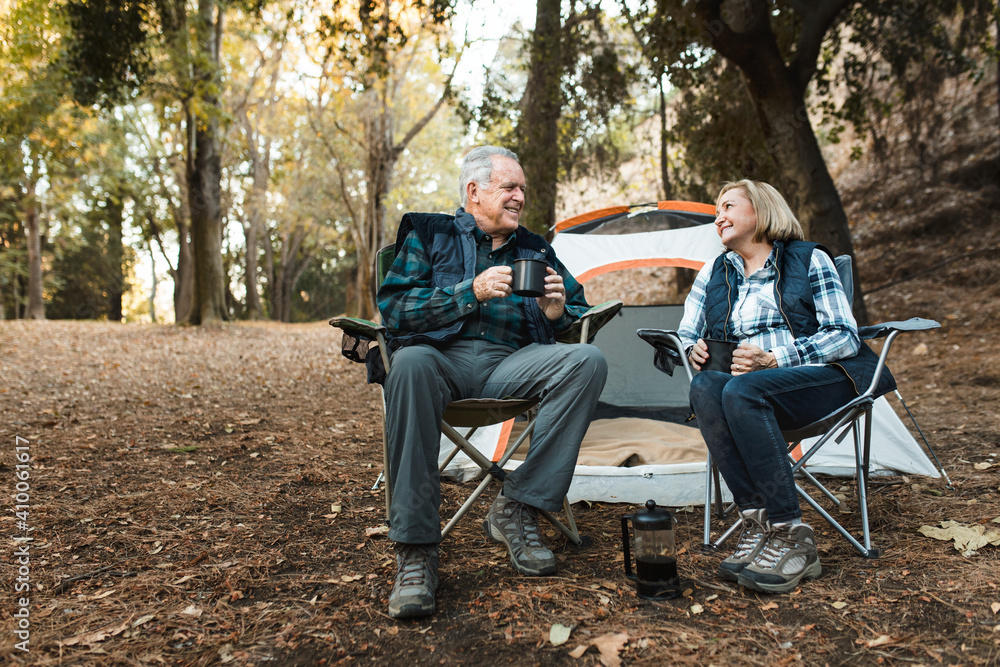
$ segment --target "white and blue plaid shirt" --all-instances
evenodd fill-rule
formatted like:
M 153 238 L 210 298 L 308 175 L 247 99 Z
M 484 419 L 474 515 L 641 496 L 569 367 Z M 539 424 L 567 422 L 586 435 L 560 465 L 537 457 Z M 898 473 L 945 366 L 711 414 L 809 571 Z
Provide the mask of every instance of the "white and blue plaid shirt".
M 724 259 L 735 271 L 738 292 L 731 315 L 732 332 L 740 343 L 745 341 L 775 355 L 778 367 L 825 364 L 856 355 L 861 345 L 852 311 L 833 261 L 826 252 L 815 248 L 811 255 L 808 277 L 812 289 L 819 328 L 813 336 L 794 338 L 778 306 L 775 291 L 777 276 L 773 250 L 762 268 L 746 278 L 742 258 L 735 252 L 727 252 Z M 685 302 L 684 314 L 677 332 L 687 350 L 706 334 L 705 312 L 706 288 L 711 277 L 714 262 L 709 262 L 700 271 Z

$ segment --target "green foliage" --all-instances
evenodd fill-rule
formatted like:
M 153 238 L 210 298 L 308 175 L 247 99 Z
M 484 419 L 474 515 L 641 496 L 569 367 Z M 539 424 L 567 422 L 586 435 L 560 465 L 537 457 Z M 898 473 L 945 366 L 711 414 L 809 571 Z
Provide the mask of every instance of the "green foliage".
M 86 222 L 79 236 L 65 234 L 53 240 L 53 260 L 50 275 L 57 279 L 57 285 L 46 308 L 46 316 L 51 319 L 107 319 L 109 311 L 109 298 L 112 291 L 116 289 L 123 293 L 128 291 L 129 285 L 123 279 L 122 267 L 117 265 L 113 253 L 108 253 L 109 233 L 100 208 L 95 208 L 86 217 Z M 134 251 L 129 247 L 126 251 L 126 262 L 134 262 Z
M 409 9 L 418 14 L 426 15 L 433 25 L 441 26 L 447 23 L 454 14 L 454 0 L 411 0 L 402 6 L 383 0 L 360 0 L 360 3 L 341 0 L 334 0 L 329 11 L 320 16 L 318 30 L 323 42 L 338 52 L 340 57 L 351 66 L 349 71 L 357 75 L 358 90 L 368 89 L 375 81 L 390 76 L 392 54 L 402 50 L 415 35 L 413 28 L 406 19 Z
M 622 46 L 624 40 L 620 29 L 601 11 L 584 3 L 573 3 L 562 29 L 560 105 L 562 113 L 559 123 L 559 180 L 572 180 L 615 168 L 627 157 L 634 144 L 630 132 L 634 101 L 632 87 L 640 73 L 633 58 Z M 486 73 L 482 102 L 475 110 L 464 106 L 461 110 L 465 118 L 476 123 L 486 142 L 513 147 L 518 152 L 525 137 L 520 130 L 528 65 L 527 52 L 531 37 L 516 27 L 502 41 L 496 60 Z
M 356 254 L 346 254 L 340 258 L 335 248 L 325 248 L 321 256 L 315 257 L 299 279 L 291 304 L 291 322 L 310 322 L 328 319 L 329 317 L 347 312 L 353 286 L 353 275 L 356 269 Z
M 99 104 L 107 108 L 131 99 L 150 74 L 151 60 L 148 48 L 150 11 L 145 2 L 121 0 L 70 0 L 64 7 L 71 29 L 65 64 L 74 74 L 72 81 L 74 98 L 84 106 Z
M 978 79 L 982 69 L 980 54 L 990 52 L 989 34 L 991 18 L 998 5 L 991 0 L 943 0 L 936 2 L 905 0 L 893 2 L 863 0 L 853 4 L 845 19 L 827 42 L 816 80 L 816 89 L 823 111 L 832 122 L 850 122 L 861 134 L 871 136 L 876 158 L 884 159 L 886 147 L 886 121 L 899 113 L 911 137 L 918 138 L 940 126 L 942 119 L 930 110 L 928 103 L 934 100 L 947 80 L 967 73 Z M 833 92 L 838 84 L 848 91 L 841 104 L 835 104 Z

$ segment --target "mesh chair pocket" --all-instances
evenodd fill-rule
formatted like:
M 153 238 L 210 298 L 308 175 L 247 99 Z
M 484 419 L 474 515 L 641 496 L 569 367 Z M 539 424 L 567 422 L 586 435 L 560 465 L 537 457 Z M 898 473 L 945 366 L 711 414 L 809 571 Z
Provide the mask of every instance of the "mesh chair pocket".
M 344 331 L 342 337 L 342 355 L 353 362 L 362 363 L 366 363 L 367 358 L 372 339 L 362 336 L 357 336 Z

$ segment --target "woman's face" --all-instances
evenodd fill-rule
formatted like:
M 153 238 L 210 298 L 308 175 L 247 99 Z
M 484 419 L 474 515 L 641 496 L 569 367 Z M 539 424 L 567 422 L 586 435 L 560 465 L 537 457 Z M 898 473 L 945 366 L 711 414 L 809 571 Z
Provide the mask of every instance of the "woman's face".
M 735 188 L 728 191 L 721 196 L 717 205 L 717 216 L 715 222 L 717 231 L 724 246 L 731 249 L 735 249 L 743 244 L 752 243 L 757 224 L 756 214 L 750 201 L 741 188 Z

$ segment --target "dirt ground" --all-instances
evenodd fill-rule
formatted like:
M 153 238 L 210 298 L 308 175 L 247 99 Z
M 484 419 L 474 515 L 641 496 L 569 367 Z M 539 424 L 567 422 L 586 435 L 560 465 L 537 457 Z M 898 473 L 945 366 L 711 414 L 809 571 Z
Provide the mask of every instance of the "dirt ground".
M 820 532 L 823 576 L 788 595 L 763 596 L 716 579 L 717 555 L 701 555 L 699 514 L 679 511 L 679 568 L 691 587 L 681 599 L 653 603 L 639 599 L 623 575 L 618 519 L 633 506 L 578 503 L 575 518 L 594 544 L 581 550 L 552 535 L 560 567 L 556 577 L 517 577 L 502 549 L 484 537 L 476 517 L 466 520 L 443 545 L 438 613 L 430 619 L 396 623 L 384 614 L 395 566 L 382 528 L 383 492 L 371 488 L 380 466 L 380 397 L 363 379 L 363 370 L 340 356 L 339 334 L 327 325 L 235 324 L 213 328 L 71 322 L 0 322 L 0 484 L 4 498 L 0 654 L 9 664 L 172 665 L 452 664 L 697 665 L 988 664 L 1000 663 L 1000 548 L 990 545 L 968 555 L 917 530 L 949 520 L 989 531 L 1000 514 L 1000 355 L 997 351 L 1000 299 L 996 255 L 1000 241 L 998 162 L 994 154 L 974 173 L 954 173 L 935 187 L 860 186 L 847 190 L 871 319 L 939 319 L 942 329 L 907 337 L 891 365 L 912 409 L 953 481 L 895 477 L 875 481 L 871 499 L 874 539 L 883 556 L 866 561 L 807 511 Z M 453 508 L 467 488 L 447 482 L 444 505 Z M 554 646 L 549 633 L 555 624 L 572 628 L 568 641 Z

